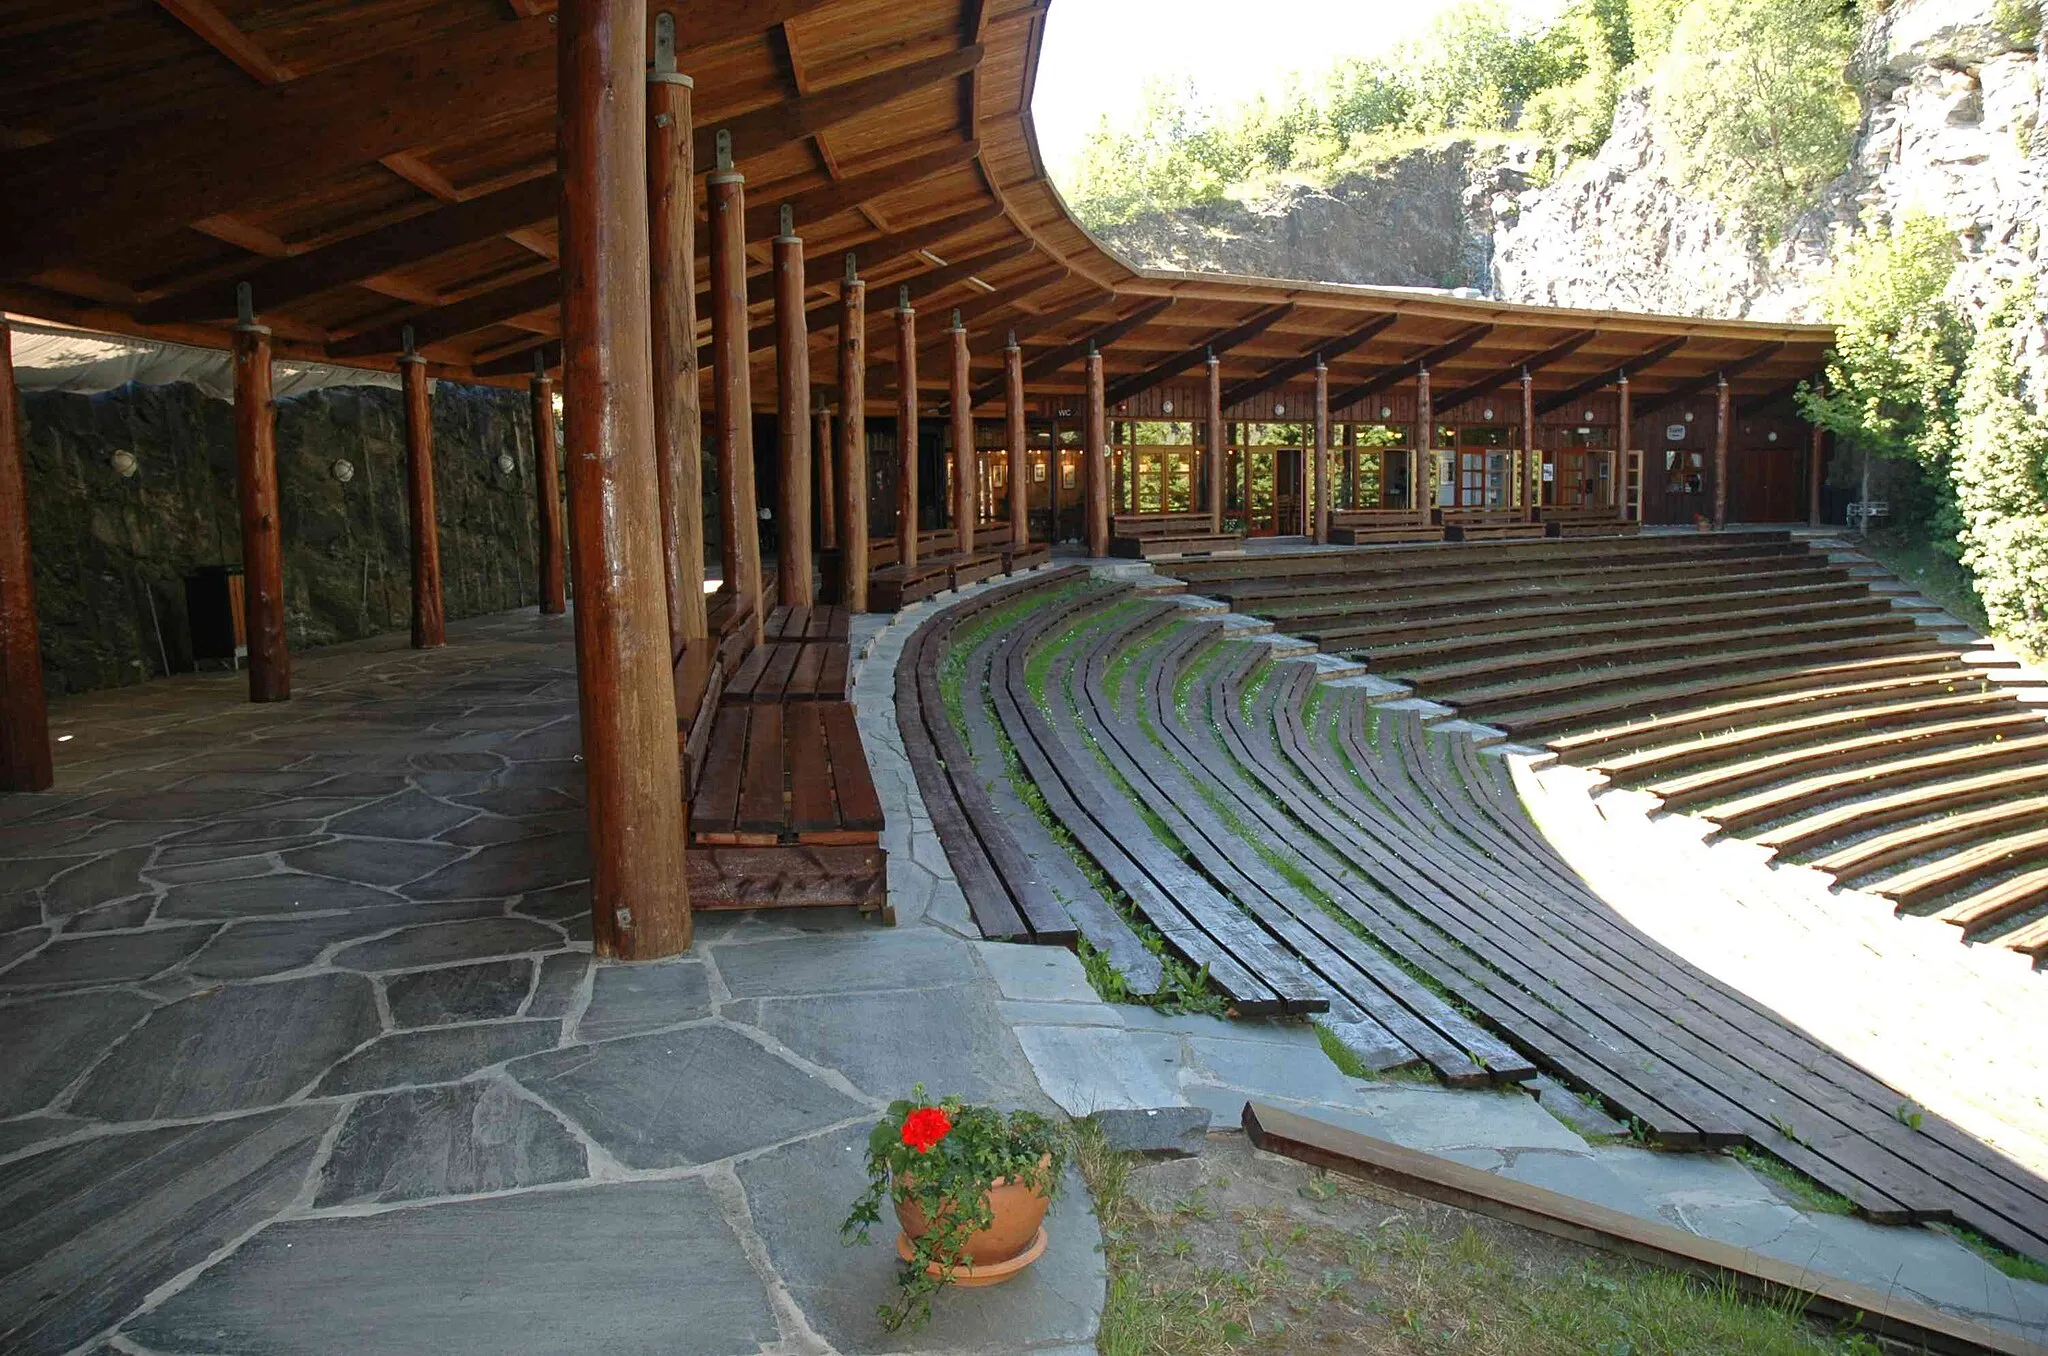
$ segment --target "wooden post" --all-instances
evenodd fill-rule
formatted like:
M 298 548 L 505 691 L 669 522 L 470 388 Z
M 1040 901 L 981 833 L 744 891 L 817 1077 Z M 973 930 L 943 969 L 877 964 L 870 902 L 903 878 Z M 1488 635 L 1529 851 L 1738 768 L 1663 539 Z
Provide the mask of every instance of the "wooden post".
M 727 531 L 728 585 L 736 592 L 736 606 L 751 611 L 756 642 L 763 634 L 762 579 L 752 431 L 752 407 L 747 316 L 744 177 L 732 167 L 729 136 L 722 130 L 717 133 L 717 167 L 707 177 L 711 234 L 709 253 L 713 320 L 714 406 L 722 516 Z
M 1819 424 L 1813 424 L 1810 430 L 1808 461 L 1809 526 L 1819 528 L 1822 524 L 1822 502 L 1824 483 L 1825 431 Z
M 1325 545 L 1329 539 L 1329 519 L 1330 507 L 1328 373 L 1326 365 L 1319 354 L 1315 366 L 1313 406 L 1313 447 L 1314 465 L 1310 492 L 1312 496 L 1310 524 L 1313 542 Z
M 978 509 L 978 477 L 971 395 L 971 359 L 967 332 L 956 308 L 948 332 L 951 342 L 950 411 L 953 452 L 953 514 L 958 552 L 964 555 L 974 552 Z
M 553 382 L 546 374 L 542 359 L 537 353 L 530 388 L 535 454 L 539 565 L 539 611 L 544 614 L 560 614 L 566 611 L 562 494 L 560 456 L 554 406 Z
M 54 775 L 34 592 L 22 419 L 11 356 L 11 328 L 4 314 L 0 314 L 0 792 L 37 792 L 53 785 Z
M 1206 432 L 1207 458 L 1206 475 L 1208 504 L 1212 534 L 1222 534 L 1225 493 L 1225 466 L 1227 452 L 1222 414 L 1222 389 L 1220 360 L 1212 349 L 1206 354 Z
M 1102 355 L 1091 341 L 1086 361 L 1087 389 L 1084 428 L 1086 539 L 1089 555 L 1094 558 L 1106 558 L 1109 551 L 1109 508 L 1104 367 Z
M 810 371 L 805 309 L 805 268 L 802 239 L 795 234 L 792 209 L 785 203 L 780 214 L 781 229 L 773 244 L 775 295 L 779 454 L 778 473 L 779 560 L 778 599 L 785 606 L 810 606 L 814 600 L 811 525 Z
M 1434 436 L 1430 376 L 1426 365 L 1418 368 L 1414 443 L 1418 464 L 1411 478 L 1411 494 L 1417 495 L 1418 511 L 1425 510 L 1435 494 L 1434 461 Z M 1427 487 L 1419 484 L 1420 477 L 1427 477 L 1431 482 Z
M 838 512 L 844 604 L 851 613 L 867 612 L 869 575 L 869 479 L 865 417 L 865 282 L 858 277 L 856 256 L 846 254 L 839 339 L 840 431 L 839 435 Z
M 837 550 L 838 538 L 835 512 L 837 501 L 833 445 L 833 419 L 821 394 L 814 398 L 812 439 L 815 482 L 816 526 L 819 547 L 823 550 Z
M 564 0 L 557 14 L 559 155 L 562 189 L 560 260 L 570 497 L 581 744 L 587 790 L 594 948 L 599 956 L 642 961 L 685 951 L 693 936 L 684 863 L 684 821 L 653 442 L 655 417 L 645 133 L 646 26 L 644 0 Z
M 282 575 L 282 547 L 275 444 L 275 410 L 272 396 L 271 331 L 255 322 L 247 287 L 242 285 L 238 301 L 240 319 L 233 336 L 238 476 L 244 565 L 243 584 L 250 699 L 254 702 L 285 701 L 292 695 Z
M 896 310 L 898 387 L 897 414 L 898 457 L 897 511 L 898 562 L 906 573 L 916 563 L 918 542 L 918 457 L 917 356 L 915 315 L 907 286 L 899 288 L 898 305 Z
M 1619 516 L 1626 516 L 1627 507 L 1625 486 L 1623 482 L 1628 464 L 1629 445 L 1633 437 L 1633 423 L 1632 400 L 1629 376 L 1625 370 L 1618 375 L 1618 453 L 1610 467 L 1609 484 L 1609 497 Z
M 696 332 L 693 81 L 679 71 L 674 16 L 663 12 L 655 17 L 655 55 L 647 82 L 647 186 L 649 213 L 652 361 L 654 377 L 654 455 L 660 510 L 661 545 L 669 631 L 672 643 L 703 639 L 708 635 L 703 528 L 702 418 Z
M 1713 494 L 1713 526 L 1717 531 L 1726 527 L 1728 512 L 1729 440 L 1730 435 L 1731 407 L 1730 387 L 1724 373 L 1717 377 L 1715 442 L 1713 453 L 1713 467 L 1715 480 Z
M 1526 366 L 1521 370 L 1520 383 L 1523 473 L 1524 515 L 1526 521 L 1536 521 L 1540 515 L 1541 465 L 1536 443 L 1533 377 Z
M 1028 432 L 1021 350 L 1012 331 L 1007 337 L 1004 355 L 1006 442 L 1008 449 L 1008 490 L 1012 544 L 1020 549 L 1029 545 L 1028 500 Z
M 406 353 L 400 360 L 405 410 L 408 508 L 412 574 L 411 645 L 417 649 L 436 648 L 446 643 L 433 460 L 432 385 L 423 357 L 412 351 L 408 327 Z

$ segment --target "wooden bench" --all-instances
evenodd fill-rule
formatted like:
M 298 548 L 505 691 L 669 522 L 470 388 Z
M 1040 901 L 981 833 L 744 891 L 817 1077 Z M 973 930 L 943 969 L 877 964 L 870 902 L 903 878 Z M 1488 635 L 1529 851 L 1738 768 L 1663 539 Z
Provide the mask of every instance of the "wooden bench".
M 1004 552 L 992 546 L 984 551 L 977 538 L 977 550 L 964 554 L 956 551 L 958 535 L 950 530 L 920 532 L 917 561 L 906 569 L 899 561 L 895 538 L 870 542 L 869 606 L 872 611 L 892 611 L 951 588 L 960 588 L 1006 571 Z
M 764 624 L 764 638 L 770 641 L 818 642 L 847 642 L 849 632 L 849 616 L 844 607 L 833 605 L 810 606 L 777 606 L 771 610 Z
M 1240 533 L 1216 533 L 1208 512 L 1113 514 L 1110 553 L 1114 558 L 1147 559 L 1165 556 L 1203 555 L 1241 549 L 1243 540 Z
M 1330 540 L 1333 544 L 1354 545 L 1388 542 L 1429 542 L 1443 539 L 1442 529 L 1431 522 L 1427 510 L 1388 509 L 1334 510 L 1330 516 Z
M 1602 506 L 1542 507 L 1537 512 L 1547 537 L 1558 538 L 1638 535 L 1640 523 L 1625 518 L 1614 508 Z
M 1517 509 L 1445 509 L 1440 512 L 1444 542 L 1458 542 L 1476 540 L 1506 540 L 1540 538 L 1546 534 L 1543 523 L 1526 521 Z
M 977 529 L 976 546 L 978 552 L 994 551 L 1002 557 L 1005 573 L 1011 573 L 1051 563 L 1051 546 L 1046 542 L 1031 541 L 1021 545 L 1015 544 L 1008 525 L 999 523 Z
M 785 843 L 844 846 L 878 844 L 883 819 L 850 702 L 733 703 L 723 703 L 715 714 L 705 769 L 692 802 L 689 831 L 694 845 L 767 847 Z
M 844 701 L 849 655 L 845 641 L 823 642 L 772 640 L 753 647 L 726 682 L 722 699 L 727 703 L 777 703 L 797 701 Z

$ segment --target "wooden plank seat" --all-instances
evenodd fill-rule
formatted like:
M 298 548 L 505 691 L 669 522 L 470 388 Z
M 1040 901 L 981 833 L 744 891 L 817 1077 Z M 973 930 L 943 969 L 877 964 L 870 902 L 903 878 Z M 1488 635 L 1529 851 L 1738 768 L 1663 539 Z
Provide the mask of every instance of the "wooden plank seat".
M 1639 534 L 1640 522 L 1625 518 L 1618 509 L 1602 506 L 1581 506 L 1577 507 L 1540 507 L 1537 511 L 1546 536 L 1553 538 L 1625 536 Z
M 979 527 L 976 536 L 976 548 L 978 552 L 996 551 L 1003 559 L 1003 573 L 1013 573 L 1047 564 L 1051 562 L 1051 545 L 1045 542 L 1030 541 L 1020 545 L 1016 543 L 1007 524 L 998 523 Z
M 802 606 L 779 605 L 771 609 L 764 625 L 764 639 L 769 641 L 846 643 L 849 632 L 849 615 L 844 607 L 834 605 Z
M 704 772 L 690 806 L 689 831 L 693 845 L 761 847 L 792 843 L 820 846 L 877 845 L 884 820 L 849 702 L 723 703 L 715 714 Z
M 1527 521 L 1517 509 L 1444 509 L 1440 515 L 1444 541 L 1452 543 L 1465 541 L 1540 538 L 1546 535 L 1543 523 Z
M 781 641 L 767 641 L 751 648 L 724 685 L 723 700 L 729 703 L 816 701 L 845 700 L 849 650 L 845 642 Z
M 1358 509 L 1333 511 L 1330 516 L 1330 540 L 1333 544 L 1352 545 L 1438 541 L 1443 539 L 1443 530 L 1431 521 L 1427 509 Z
M 1243 534 L 1213 531 L 1211 514 L 1202 512 L 1141 513 L 1116 514 L 1112 516 L 1110 555 L 1117 558 L 1142 559 L 1171 556 L 1203 555 L 1241 549 Z
M 1699 812 L 1729 832 L 1738 832 L 1777 820 L 1800 815 L 1855 798 L 1974 773 L 2016 767 L 2048 776 L 2048 732 L 2037 736 L 2007 739 L 1993 744 L 1974 744 L 1832 769 L 1713 804 Z

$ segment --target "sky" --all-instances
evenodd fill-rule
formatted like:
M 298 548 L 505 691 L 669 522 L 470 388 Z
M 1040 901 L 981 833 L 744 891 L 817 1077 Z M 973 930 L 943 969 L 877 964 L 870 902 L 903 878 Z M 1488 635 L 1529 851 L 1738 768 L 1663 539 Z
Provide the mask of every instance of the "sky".
M 1059 174 L 1103 115 L 1127 123 L 1138 109 L 1147 79 L 1190 77 L 1209 102 L 1228 106 L 1263 91 L 1278 91 L 1289 71 L 1318 74 L 1342 57 L 1380 52 L 1424 31 L 1453 0 L 1051 0 L 1033 106 L 1034 120 L 1047 167 Z M 1511 13 L 1547 18 L 1561 8 L 1561 0 L 1505 0 Z

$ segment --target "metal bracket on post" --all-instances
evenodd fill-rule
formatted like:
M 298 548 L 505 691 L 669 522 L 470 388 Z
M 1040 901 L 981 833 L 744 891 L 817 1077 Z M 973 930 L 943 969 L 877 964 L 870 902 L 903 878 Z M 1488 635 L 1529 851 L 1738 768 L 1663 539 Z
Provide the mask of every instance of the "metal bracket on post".
M 794 239 L 796 235 L 794 224 L 793 204 L 784 203 L 779 206 L 778 220 L 779 228 L 779 237 L 783 239 Z
M 898 311 L 912 311 L 909 286 L 906 284 L 899 286 L 898 301 Z
M 859 281 L 857 258 L 854 251 L 847 251 L 844 256 L 844 268 L 843 281 L 850 284 Z
M 1014 330 L 1006 331 L 1006 350 L 1015 350 L 1019 347 Z
M 951 310 L 949 329 L 955 331 L 964 329 L 960 311 L 957 307 Z
M 692 77 L 679 73 L 675 18 L 664 11 L 655 17 L 655 38 L 649 77 L 650 83 L 670 83 L 693 89 Z
M 720 128 L 715 133 L 715 169 L 722 173 L 731 173 L 734 168 L 731 134 L 728 129 Z
M 402 356 L 406 360 L 417 360 L 419 356 L 416 349 L 414 328 L 410 325 L 402 326 L 401 337 Z

